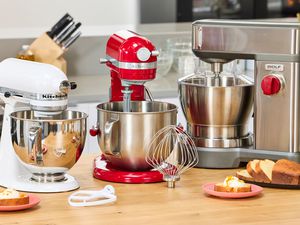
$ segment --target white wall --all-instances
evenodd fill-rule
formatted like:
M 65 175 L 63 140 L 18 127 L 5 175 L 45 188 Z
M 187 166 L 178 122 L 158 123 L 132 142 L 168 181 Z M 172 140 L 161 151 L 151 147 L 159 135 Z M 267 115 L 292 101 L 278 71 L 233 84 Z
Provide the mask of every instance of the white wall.
M 60 18 L 67 12 L 77 21 L 81 21 L 83 25 L 88 26 L 108 25 L 131 24 L 135 24 L 139 23 L 139 0 L 0 0 L 0 29 L 5 28 L 32 27 L 44 27 L 49 28 Z

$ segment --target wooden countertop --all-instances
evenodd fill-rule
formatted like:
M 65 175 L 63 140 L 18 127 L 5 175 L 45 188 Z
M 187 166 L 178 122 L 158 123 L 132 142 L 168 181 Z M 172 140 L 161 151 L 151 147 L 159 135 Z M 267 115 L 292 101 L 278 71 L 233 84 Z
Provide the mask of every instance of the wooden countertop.
M 67 198 L 72 192 L 49 194 L 37 194 L 41 199 L 40 204 L 36 207 L 28 210 L 16 212 L 0 212 L 0 224 L 7 225 L 15 224 L 46 225 L 56 225 L 61 224 L 66 225 L 83 224 L 81 225 L 96 224 L 103 224 L 107 225 L 114 224 L 142 225 L 149 224 L 162 224 L 160 225 L 175 224 L 185 225 L 192 224 L 220 224 L 224 225 L 229 224 L 273 224 L 300 224 L 300 190 L 269 189 L 265 187 L 264 192 L 261 196 L 252 198 L 236 200 L 230 199 L 221 199 L 213 197 L 209 197 L 204 194 L 201 187 L 205 182 L 219 182 L 223 180 L 225 176 L 234 174 L 236 170 L 218 170 L 192 169 L 182 176 L 175 189 L 167 189 L 165 183 L 147 184 L 121 184 L 113 183 L 118 198 L 115 204 L 91 207 L 72 207 L 68 205 Z M 79 161 L 70 172 L 71 175 L 75 176 L 80 183 L 81 189 L 101 189 L 109 183 L 92 178 L 92 163 L 95 155 L 83 155 Z

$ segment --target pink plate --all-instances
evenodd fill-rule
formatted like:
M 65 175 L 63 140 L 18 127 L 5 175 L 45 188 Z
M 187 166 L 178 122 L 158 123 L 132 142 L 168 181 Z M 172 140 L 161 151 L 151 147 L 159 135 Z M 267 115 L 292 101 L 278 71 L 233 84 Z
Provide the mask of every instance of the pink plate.
M 0 211 L 15 211 L 22 210 L 34 207 L 35 206 L 40 203 L 40 198 L 35 195 L 31 194 L 28 194 L 29 198 L 29 202 L 28 204 L 12 206 L 0 206 Z
M 263 188 L 259 186 L 252 184 L 251 185 L 251 191 L 249 192 L 236 192 L 238 193 L 230 192 L 222 192 L 214 191 L 214 187 L 215 183 L 207 183 L 202 186 L 205 193 L 210 195 L 222 198 L 244 198 L 256 196 L 260 194 L 263 190 Z

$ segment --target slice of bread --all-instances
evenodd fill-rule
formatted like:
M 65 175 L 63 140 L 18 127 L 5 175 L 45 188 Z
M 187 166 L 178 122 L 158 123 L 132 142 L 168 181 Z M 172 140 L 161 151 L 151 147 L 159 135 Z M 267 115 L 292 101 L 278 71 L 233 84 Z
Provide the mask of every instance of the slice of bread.
M 272 180 L 272 171 L 275 163 L 271 160 L 266 159 L 264 160 L 259 160 L 258 164 L 257 162 L 256 165 L 256 169 L 255 167 L 256 172 L 255 181 L 259 182 L 270 183 Z
M 245 186 L 239 187 L 234 187 L 224 186 L 224 184 L 222 183 L 217 183 L 216 185 L 215 183 L 214 189 L 215 191 L 222 192 L 250 192 L 251 190 L 251 185 L 249 184 L 245 184 Z
M 242 171 L 238 171 L 236 174 L 237 177 L 242 180 L 249 181 L 254 181 L 254 178 L 249 174 L 247 170 L 240 170 Z
M 14 190 L 10 189 L 6 189 L 2 192 L 0 192 L 0 206 L 14 206 L 28 204 L 29 202 L 29 196 L 23 193 L 20 193 Z
M 259 162 L 261 160 L 256 159 L 255 160 L 249 161 L 246 167 L 247 171 L 254 179 L 256 182 L 257 175 L 256 166 Z
M 296 185 L 300 185 L 300 164 L 286 159 L 279 159 L 275 164 L 273 168 L 272 175 L 272 183 L 277 184 L 283 184 Z

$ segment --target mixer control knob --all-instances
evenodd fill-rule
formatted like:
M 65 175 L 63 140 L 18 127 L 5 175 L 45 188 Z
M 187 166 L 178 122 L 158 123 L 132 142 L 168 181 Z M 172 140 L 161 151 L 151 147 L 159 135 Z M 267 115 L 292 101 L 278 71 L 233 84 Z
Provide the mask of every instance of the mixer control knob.
M 137 58 L 141 61 L 146 61 L 150 58 L 151 54 L 151 53 L 148 48 L 144 47 L 141 47 L 137 52 Z
M 159 55 L 159 51 L 157 50 L 153 50 L 151 53 L 152 56 L 158 56 Z
M 265 95 L 272 95 L 276 94 L 281 90 L 282 86 L 282 82 L 280 78 L 274 75 L 267 75 L 262 79 L 261 86 L 262 90 Z
M 11 93 L 9 92 L 5 92 L 4 95 L 4 97 L 9 98 L 11 95 Z
M 77 88 L 77 83 L 75 82 L 70 82 L 70 89 L 72 90 Z
M 100 64 L 104 64 L 108 62 L 109 62 L 109 60 L 105 58 L 100 58 L 99 60 Z

